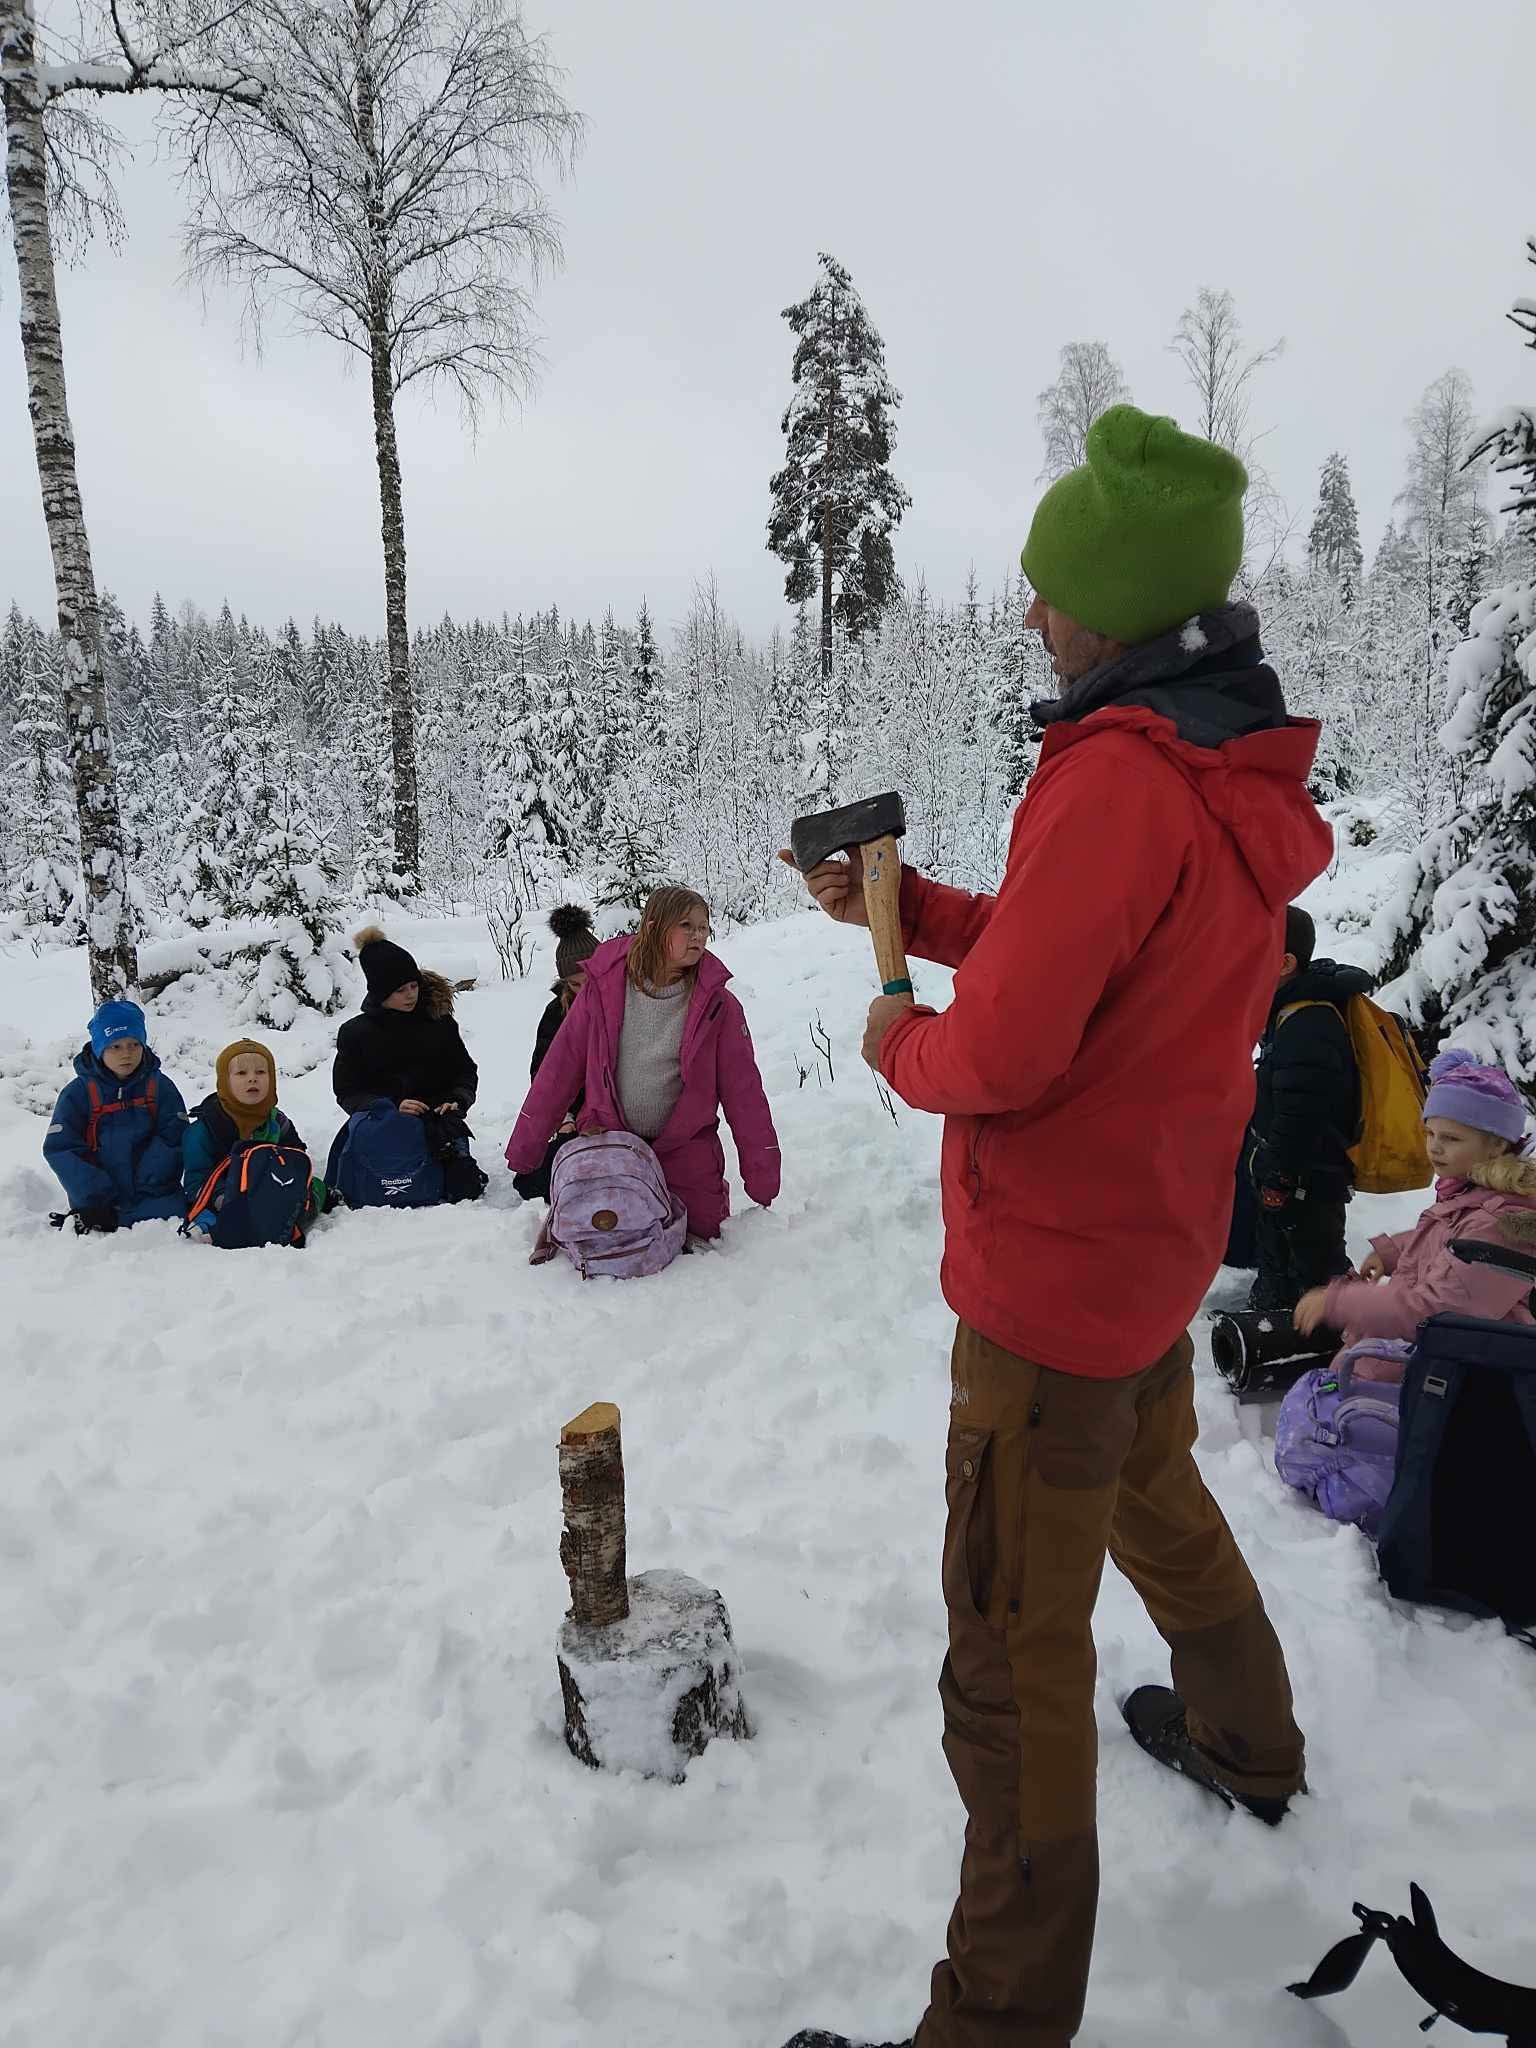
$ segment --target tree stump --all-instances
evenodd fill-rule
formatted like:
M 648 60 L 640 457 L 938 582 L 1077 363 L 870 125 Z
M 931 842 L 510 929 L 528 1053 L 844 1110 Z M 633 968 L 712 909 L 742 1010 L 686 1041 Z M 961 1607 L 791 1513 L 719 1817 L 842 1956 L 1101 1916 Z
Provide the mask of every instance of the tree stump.
M 559 1552 L 571 1586 L 572 1610 L 559 1632 L 558 1655 L 567 1747 L 590 1768 L 627 1769 L 676 1782 L 716 1735 L 746 1739 L 751 1731 L 738 1686 L 738 1668 L 728 1613 L 721 1594 L 678 1572 L 658 1571 L 627 1579 L 623 1472 L 619 1412 L 613 1405 L 599 1402 L 562 1430 L 559 1457 L 565 1520 Z
M 558 1660 L 565 1711 L 565 1737 L 572 1754 L 591 1768 L 636 1770 L 647 1776 L 682 1782 L 690 1759 L 701 1754 L 716 1735 L 747 1739 L 751 1731 L 738 1686 L 737 1665 L 729 1617 L 721 1594 L 678 1572 L 657 1571 L 635 1577 L 628 1582 L 629 1612 L 624 1620 L 596 1628 L 569 1618 L 559 1633 Z

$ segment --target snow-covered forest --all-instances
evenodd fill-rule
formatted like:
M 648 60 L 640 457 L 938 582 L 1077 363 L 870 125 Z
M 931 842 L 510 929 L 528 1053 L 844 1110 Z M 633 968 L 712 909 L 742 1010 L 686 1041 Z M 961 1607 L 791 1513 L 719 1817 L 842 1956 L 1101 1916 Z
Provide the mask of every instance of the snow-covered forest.
M 420 779 L 421 873 L 414 887 L 396 873 L 386 644 L 319 621 L 271 628 L 182 601 L 134 622 L 104 600 L 103 647 L 126 844 L 147 975 L 211 957 L 244 962 L 253 1020 L 285 1025 L 297 1003 L 332 1008 L 341 987 L 327 954 L 355 914 L 410 895 L 426 911 L 482 910 L 502 940 L 506 972 L 523 971 L 538 907 L 573 892 L 622 914 L 661 878 L 687 876 L 727 918 L 743 922 L 793 906 L 795 890 L 773 857 L 796 810 L 877 787 L 898 786 L 908 800 L 910 860 L 974 888 L 995 881 L 1005 826 L 1034 760 L 1029 705 L 1054 687 L 1037 636 L 1022 629 L 1029 589 L 1006 573 L 995 586 L 940 596 L 913 577 L 858 639 L 836 632 L 831 676 L 822 677 L 817 625 L 805 605 L 766 644 L 753 642 L 725 612 L 708 576 L 685 620 L 562 620 L 554 610 L 432 625 L 411 640 Z M 1406 883 L 1422 842 L 1441 839 L 1469 795 L 1467 746 L 1480 722 L 1486 660 L 1530 599 L 1505 596 L 1463 653 L 1479 600 L 1510 585 L 1529 591 L 1536 553 L 1522 523 L 1490 517 L 1488 479 L 1462 466 L 1474 418 L 1471 395 L 1453 374 L 1428 394 L 1406 437 L 1402 513 L 1365 561 L 1344 453 L 1329 454 L 1299 544 L 1256 566 L 1245 581 L 1294 710 L 1324 721 L 1315 793 L 1356 844 L 1375 838 L 1401 849 Z M 39 947 L 78 944 L 83 926 L 74 803 L 63 735 L 60 639 L 12 605 L 0 627 L 0 855 L 6 936 Z M 1499 1054 L 1535 1077 L 1532 1049 L 1501 1042 Z M 1432 1007 L 1430 968 L 1414 984 Z

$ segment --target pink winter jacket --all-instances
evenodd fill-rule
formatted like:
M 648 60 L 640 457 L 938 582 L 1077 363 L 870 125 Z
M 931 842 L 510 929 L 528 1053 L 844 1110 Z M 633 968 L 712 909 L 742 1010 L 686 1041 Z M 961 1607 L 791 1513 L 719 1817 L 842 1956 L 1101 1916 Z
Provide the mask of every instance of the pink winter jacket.
M 671 1189 L 686 1205 L 691 1235 L 716 1237 L 730 1207 L 718 1121 L 722 1109 L 734 1137 L 746 1193 L 757 1204 L 771 1204 L 780 1189 L 780 1150 L 742 1007 L 726 986 L 730 973 L 716 955 L 703 955 L 685 1022 L 680 1059 L 683 1091 L 666 1126 L 651 1143 Z M 542 1161 L 549 1141 L 578 1093 L 585 1094 L 580 1126 L 583 1132 L 627 1129 L 616 1086 L 618 1046 L 624 1017 L 629 936 L 605 941 L 587 963 L 587 980 L 544 1058 L 506 1146 L 506 1161 L 513 1172 L 532 1173 Z
M 1372 1247 L 1381 1257 L 1389 1278 L 1376 1284 L 1349 1277 L 1336 1280 L 1327 1288 L 1326 1324 L 1344 1333 L 1346 1347 L 1369 1337 L 1411 1339 L 1421 1321 L 1442 1312 L 1531 1325 L 1531 1281 L 1484 1266 L 1462 1264 L 1449 1250 L 1457 1240 L 1478 1240 L 1536 1254 L 1536 1160 L 1510 1154 L 1477 1170 L 1471 1180 L 1445 1178 L 1436 1183 L 1435 1201 L 1411 1231 L 1372 1239 Z

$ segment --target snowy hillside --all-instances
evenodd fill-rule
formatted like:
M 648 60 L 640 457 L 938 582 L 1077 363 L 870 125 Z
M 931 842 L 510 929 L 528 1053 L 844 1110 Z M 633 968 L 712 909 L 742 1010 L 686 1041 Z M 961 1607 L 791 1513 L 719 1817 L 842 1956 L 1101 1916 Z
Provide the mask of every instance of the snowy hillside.
M 770 1213 L 742 1207 L 722 1244 L 650 1281 L 615 1286 L 525 1264 L 535 1225 L 500 1165 L 549 973 L 503 985 L 482 929 L 396 922 L 424 965 L 480 974 L 459 1015 L 483 1076 L 473 1129 L 493 1186 L 479 1209 L 332 1219 L 303 1254 L 195 1252 L 166 1224 L 84 1241 L 46 1227 L 60 1195 L 39 1159 L 44 1119 L 89 1010 L 82 954 L 0 957 L 0 1286 L 9 1311 L 0 1479 L 5 1704 L 0 1737 L 0 2042 L 35 2048 L 773 2048 L 809 2020 L 903 2038 L 921 2013 L 958 1873 L 961 1815 L 939 1750 L 940 1543 L 949 1317 L 938 1294 L 937 1122 L 901 1110 L 894 1126 L 856 1052 L 872 976 L 865 938 L 803 915 L 720 940 L 753 1027 L 784 1147 L 785 1193 Z M 1256 1569 L 1292 1659 L 1313 1794 L 1278 1832 L 1224 1812 L 1135 1752 L 1116 1712 L 1120 1694 L 1167 1671 L 1158 1638 L 1112 1567 L 1098 1609 L 1104 1904 L 1084 2042 L 1095 2048 L 1383 2048 L 1412 2039 L 1423 2009 L 1382 1958 L 1344 1999 L 1308 2010 L 1282 1992 L 1351 1927 L 1351 1900 L 1404 1909 L 1410 1878 L 1427 1884 L 1450 1940 L 1488 1970 L 1536 1982 L 1531 1710 L 1536 1663 L 1497 1629 L 1388 1603 L 1363 1539 L 1306 1509 L 1273 1475 L 1260 1410 L 1240 1411 L 1202 1363 L 1203 1464 Z M 553 1642 L 564 1608 L 555 1448 L 560 1423 L 597 1397 L 623 1407 L 632 1571 L 675 1566 L 722 1588 L 733 1614 L 756 1740 L 715 1745 L 680 1788 L 586 1773 L 563 1748 Z M 319 1024 L 283 1060 L 282 1101 L 317 1152 L 336 1126 Z M 207 1089 L 226 1020 L 196 1009 L 172 1015 L 156 1044 L 191 1101 Z M 1356 958 L 1370 879 L 1355 867 L 1336 885 Z M 1356 1238 L 1415 1213 L 1413 1198 L 1356 1205 Z M 831 1036 L 833 1080 L 808 1037 L 818 1016 Z M 946 976 L 920 969 L 921 993 L 942 1000 Z

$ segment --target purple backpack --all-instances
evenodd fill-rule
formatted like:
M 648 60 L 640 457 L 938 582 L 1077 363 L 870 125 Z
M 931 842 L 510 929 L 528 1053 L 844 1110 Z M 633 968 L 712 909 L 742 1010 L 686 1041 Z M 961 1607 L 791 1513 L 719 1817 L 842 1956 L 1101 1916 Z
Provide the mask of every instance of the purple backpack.
M 1370 1355 L 1405 1360 L 1411 1348 L 1407 1343 L 1376 1339 L 1343 1350 L 1330 1365 L 1306 1372 L 1285 1395 L 1277 1417 L 1275 1445 L 1276 1470 L 1287 1484 L 1309 1495 L 1325 1514 L 1338 1521 L 1358 1525 L 1374 1540 L 1393 1484 L 1398 1438 L 1401 1383 L 1354 1380 L 1353 1361 Z
M 687 1229 L 686 1209 L 669 1188 L 657 1157 L 643 1139 L 625 1130 L 572 1138 L 557 1153 L 551 1173 L 549 1214 L 529 1263 L 544 1264 L 562 1250 L 584 1276 L 626 1278 L 660 1273 L 682 1249 Z

